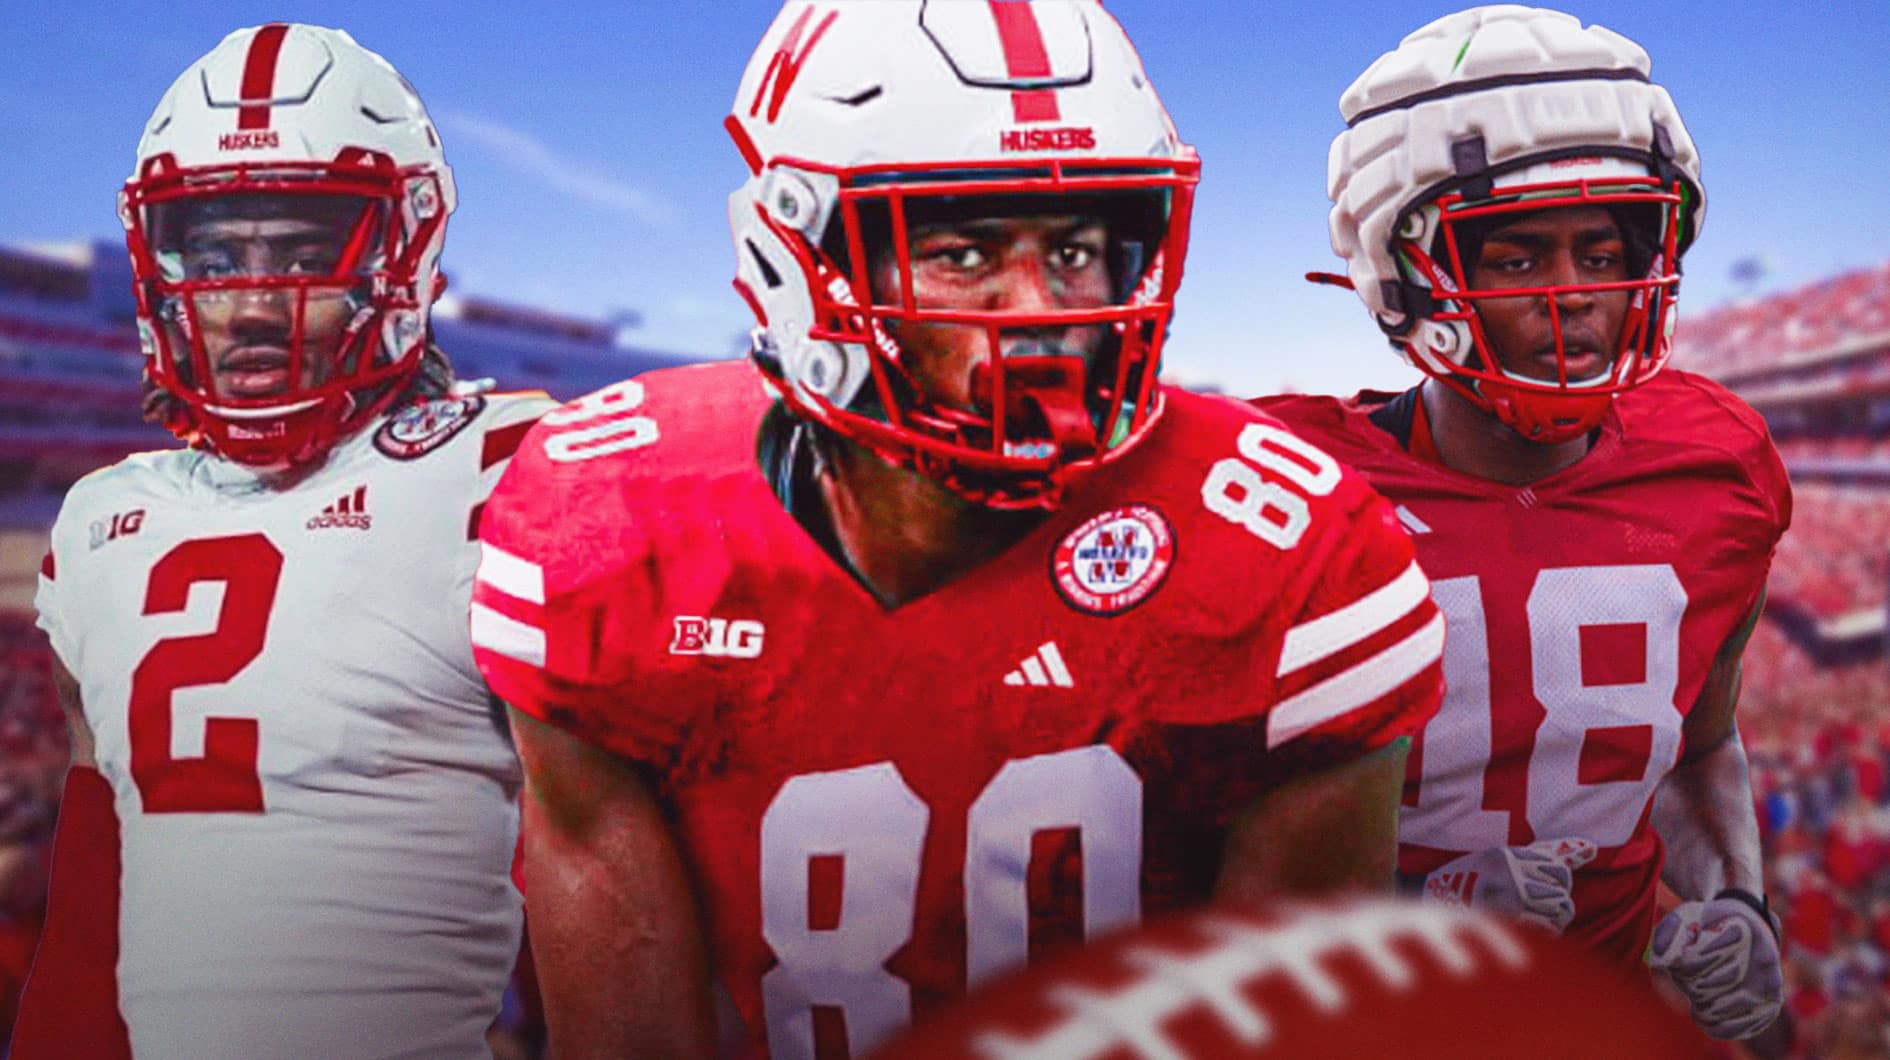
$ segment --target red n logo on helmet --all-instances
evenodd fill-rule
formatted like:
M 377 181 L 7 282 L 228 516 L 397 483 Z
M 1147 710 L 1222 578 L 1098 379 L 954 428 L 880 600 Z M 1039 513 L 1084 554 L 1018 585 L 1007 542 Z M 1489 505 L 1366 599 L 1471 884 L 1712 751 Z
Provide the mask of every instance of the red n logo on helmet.
M 804 10 L 789 30 L 763 76 L 751 106 L 750 116 L 758 115 L 764 95 L 769 95 L 769 87 L 773 86 L 766 119 L 769 123 L 776 120 L 786 97 L 793 85 L 805 60 L 838 15 L 838 11 L 831 11 L 819 22 L 803 47 L 801 37 L 815 9 L 811 7 Z

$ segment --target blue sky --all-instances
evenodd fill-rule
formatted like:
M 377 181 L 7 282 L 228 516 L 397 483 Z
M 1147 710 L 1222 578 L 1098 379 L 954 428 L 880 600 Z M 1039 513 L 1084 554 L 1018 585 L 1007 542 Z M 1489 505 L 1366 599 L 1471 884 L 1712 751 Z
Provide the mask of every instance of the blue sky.
M 183 2 L 156 4 L 36 3 L 12 7 L 0 78 L 0 243 L 63 242 L 116 235 L 112 194 L 129 171 L 140 125 L 175 74 L 233 27 L 281 18 L 343 26 L 406 73 L 436 116 L 462 191 L 444 259 L 457 289 L 595 316 L 632 308 L 645 316 L 640 343 L 702 354 L 725 354 L 749 320 L 728 283 L 732 265 L 723 204 L 744 170 L 720 126 L 744 62 L 777 7 L 767 0 L 538 6 L 485 3 Z M 1408 380 L 1352 295 L 1300 282 L 1303 271 L 1335 267 L 1325 236 L 1324 163 L 1343 87 L 1409 30 L 1462 4 L 1379 0 L 1112 0 L 1183 134 L 1205 158 L 1194 240 L 1169 366 L 1180 378 L 1248 393 L 1286 385 L 1331 391 Z M 1632 3 L 1610 0 L 1565 8 L 1642 42 L 1702 149 L 1710 207 L 1703 237 L 1690 256 L 1682 316 L 1738 295 L 1729 266 L 1754 254 L 1768 261 L 1767 291 L 1890 257 L 1890 2 L 1841 0 L 1801 5 L 1745 0 Z

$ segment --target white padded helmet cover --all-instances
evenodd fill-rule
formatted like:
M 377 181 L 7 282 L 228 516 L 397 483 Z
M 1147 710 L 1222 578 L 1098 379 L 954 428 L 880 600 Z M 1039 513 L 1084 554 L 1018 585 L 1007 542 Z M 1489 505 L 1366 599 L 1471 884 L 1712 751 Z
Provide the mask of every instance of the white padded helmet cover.
M 1647 81 L 1650 65 L 1645 49 L 1618 34 L 1557 11 L 1514 5 L 1490 5 L 1458 12 L 1425 25 L 1377 60 L 1342 94 L 1341 112 L 1350 127 L 1332 142 L 1328 164 L 1329 226 L 1332 248 L 1348 262 L 1348 275 L 1368 308 L 1388 327 L 1404 325 L 1404 315 L 1384 301 L 1383 283 L 1400 278 L 1391 250 L 1396 226 L 1407 211 L 1458 175 L 1451 148 L 1460 140 L 1481 135 L 1490 169 L 1498 170 L 1538 156 L 1579 154 L 1584 147 L 1603 152 L 1655 152 L 1658 127 L 1664 130 L 1671 162 L 1695 195 L 1689 229 L 1696 233 L 1704 210 L 1697 152 L 1666 89 Z M 1520 167 L 1497 177 L 1496 187 L 1524 183 L 1531 177 Z

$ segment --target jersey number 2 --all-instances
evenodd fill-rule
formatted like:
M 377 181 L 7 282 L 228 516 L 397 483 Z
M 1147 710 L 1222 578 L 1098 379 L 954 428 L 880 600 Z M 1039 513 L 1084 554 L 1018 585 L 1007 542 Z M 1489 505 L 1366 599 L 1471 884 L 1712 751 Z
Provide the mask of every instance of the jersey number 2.
M 128 725 L 132 774 L 146 813 L 263 812 L 264 806 L 258 763 L 259 722 L 253 718 L 210 717 L 204 721 L 203 756 L 194 758 L 175 757 L 172 746 L 172 698 L 178 688 L 227 683 L 261 653 L 283 563 L 282 553 L 261 533 L 188 541 L 169 551 L 151 570 L 143 612 L 146 616 L 184 611 L 191 586 L 205 582 L 224 582 L 225 591 L 215 629 L 205 634 L 162 639 L 141 659 L 132 676 Z

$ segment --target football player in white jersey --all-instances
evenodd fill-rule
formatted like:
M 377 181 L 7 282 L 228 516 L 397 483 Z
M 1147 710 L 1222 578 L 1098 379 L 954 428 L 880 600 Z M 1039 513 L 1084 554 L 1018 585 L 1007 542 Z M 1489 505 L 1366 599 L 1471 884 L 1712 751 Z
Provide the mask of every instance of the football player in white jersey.
M 39 621 L 54 645 L 75 748 L 58 837 L 48 923 L 11 1056 L 458 1057 L 487 1054 L 485 1039 L 518 950 L 522 903 L 511 877 L 519 768 L 471 655 L 467 619 L 480 509 L 518 442 L 549 401 L 458 387 L 428 328 L 429 306 L 442 287 L 437 261 L 456 190 L 433 126 L 412 88 L 387 62 L 337 30 L 277 23 L 237 31 L 187 68 L 157 105 L 121 199 L 149 380 L 162 392 L 147 406 L 192 443 L 181 449 L 134 455 L 75 484 L 63 503 L 38 588 Z

